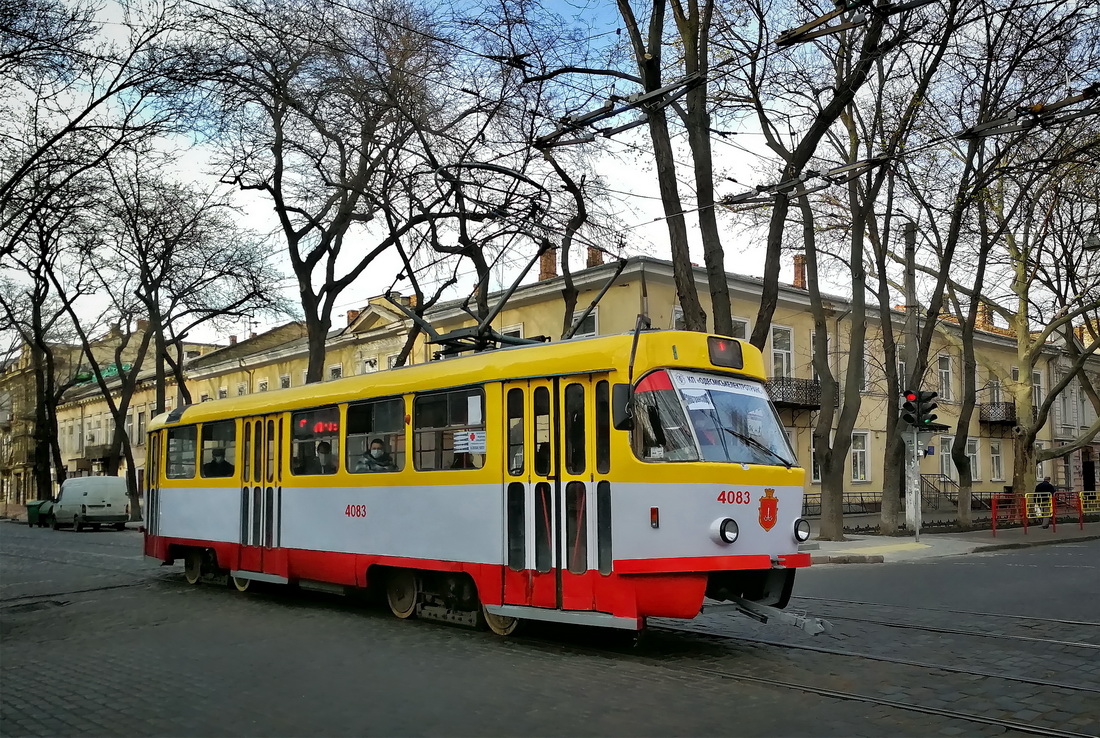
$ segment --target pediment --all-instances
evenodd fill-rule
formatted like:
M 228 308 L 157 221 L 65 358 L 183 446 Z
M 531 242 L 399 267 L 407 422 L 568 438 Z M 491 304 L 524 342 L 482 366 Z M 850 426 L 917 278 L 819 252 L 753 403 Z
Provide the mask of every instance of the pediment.
M 355 318 L 347 328 L 347 333 L 360 334 L 375 331 L 402 320 L 403 316 L 396 311 L 376 304 L 371 304 L 362 310 Z

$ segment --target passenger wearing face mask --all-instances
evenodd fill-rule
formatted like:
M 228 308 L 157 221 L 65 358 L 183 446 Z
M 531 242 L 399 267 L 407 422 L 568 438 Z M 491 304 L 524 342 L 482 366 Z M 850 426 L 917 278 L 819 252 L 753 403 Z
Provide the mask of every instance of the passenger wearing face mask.
M 390 471 L 396 470 L 396 465 L 387 450 L 384 443 L 381 439 L 372 439 L 368 452 L 361 456 L 356 465 L 356 472 L 367 472 Z
M 316 447 L 316 456 L 307 459 L 302 473 L 309 474 L 333 474 L 336 470 L 336 460 L 331 450 L 331 445 L 325 441 L 320 441 Z

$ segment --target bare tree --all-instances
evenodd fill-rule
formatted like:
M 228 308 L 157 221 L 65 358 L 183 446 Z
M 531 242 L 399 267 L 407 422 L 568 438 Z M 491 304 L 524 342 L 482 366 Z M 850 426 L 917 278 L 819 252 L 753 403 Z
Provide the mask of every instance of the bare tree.
M 4 2 L 0 9 L 0 81 L 6 92 L 0 105 L 0 255 L 12 252 L 22 235 L 73 181 L 96 169 L 122 149 L 186 127 L 185 106 L 193 90 L 199 56 L 179 39 L 182 17 L 171 0 L 126 4 L 122 34 L 110 34 L 114 41 L 101 31 L 94 4 L 78 1 L 70 5 L 54 0 L 33 0 L 29 2 Z

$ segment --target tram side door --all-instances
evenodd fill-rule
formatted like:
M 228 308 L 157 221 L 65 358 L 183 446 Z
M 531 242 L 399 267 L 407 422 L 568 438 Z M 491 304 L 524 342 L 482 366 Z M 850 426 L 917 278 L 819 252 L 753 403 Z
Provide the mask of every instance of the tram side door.
M 596 498 L 594 476 L 594 438 L 593 385 L 590 375 L 558 377 L 556 399 L 558 462 L 558 540 L 559 562 L 558 574 L 561 610 L 595 610 L 594 584 L 598 573 L 590 570 L 590 551 L 594 551 L 594 506 Z
M 592 382 L 586 375 L 520 382 L 505 385 L 507 454 L 505 471 L 506 547 L 507 568 L 504 580 L 503 603 L 547 608 L 592 610 L 594 601 L 592 579 L 588 574 L 591 528 L 589 524 L 592 475 L 588 468 L 592 453 L 591 413 L 586 409 Z
M 277 415 L 245 419 L 243 423 L 243 434 L 240 543 L 239 570 L 286 575 L 286 554 L 280 547 L 281 475 L 281 462 L 283 439 L 283 419 Z

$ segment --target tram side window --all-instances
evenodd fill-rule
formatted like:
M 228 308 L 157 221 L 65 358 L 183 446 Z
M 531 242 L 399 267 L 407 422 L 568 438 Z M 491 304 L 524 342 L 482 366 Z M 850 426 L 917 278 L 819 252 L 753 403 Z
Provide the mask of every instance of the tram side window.
M 167 435 L 166 477 L 172 479 L 187 479 L 194 478 L 196 465 L 197 431 L 195 426 L 168 428 Z
M 405 458 L 404 400 L 399 398 L 348 405 L 345 444 L 347 469 L 354 473 L 398 471 L 403 470 Z
M 293 475 L 333 474 L 337 471 L 339 455 L 339 407 L 332 406 L 293 413 L 291 422 L 292 428 L 290 470 Z
M 484 464 L 486 437 L 484 413 L 484 394 L 481 388 L 459 390 L 419 396 L 414 400 L 413 427 L 415 468 L 419 470 L 460 469 L 481 468 Z
M 631 433 L 632 446 L 638 458 L 648 461 L 699 461 L 699 453 L 679 400 L 671 385 L 661 386 L 669 381 L 660 372 L 643 379 L 634 395 L 636 424 Z
M 234 474 L 236 456 L 235 435 L 235 424 L 232 420 L 215 423 L 208 423 L 203 425 L 201 433 L 201 443 L 202 457 L 201 476 L 205 478 L 220 477 L 228 477 Z
M 524 427 L 523 423 L 524 403 L 524 391 L 518 387 L 509 390 L 507 400 L 508 466 L 509 474 L 513 476 L 522 475 L 524 471 Z

